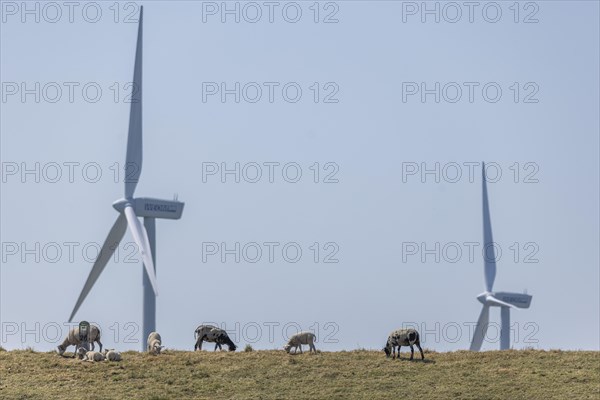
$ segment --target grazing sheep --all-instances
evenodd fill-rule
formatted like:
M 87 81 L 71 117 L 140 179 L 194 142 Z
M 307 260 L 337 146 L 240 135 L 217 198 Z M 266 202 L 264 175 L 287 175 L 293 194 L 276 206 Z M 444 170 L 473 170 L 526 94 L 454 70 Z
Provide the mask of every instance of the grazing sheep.
M 105 357 L 103 353 L 94 351 L 88 351 L 85 355 L 82 361 L 98 362 L 106 360 L 105 359 Z
M 217 327 L 210 325 L 200 325 L 195 331 L 194 336 L 196 341 L 194 351 L 198 350 L 202 350 L 202 344 L 204 341 L 209 342 L 215 342 L 215 352 L 218 347 L 221 351 L 223 343 L 228 346 L 229 351 L 235 351 L 237 347 L 229 337 L 226 331 Z
M 58 354 L 62 356 L 66 350 L 69 346 L 74 345 L 75 347 L 73 358 L 78 354 L 78 349 L 84 342 L 81 341 L 79 335 L 79 328 L 78 326 L 69 330 L 67 337 L 64 339 L 63 343 L 57 346 L 57 350 Z M 102 344 L 100 341 L 100 331 L 98 327 L 94 325 L 90 325 L 90 330 L 88 334 L 88 341 L 91 345 L 91 350 L 95 349 L 94 341 L 98 343 L 101 351 L 102 351 Z
M 400 352 L 401 346 L 410 346 L 411 351 L 411 355 L 410 360 L 413 360 L 414 355 L 414 351 L 413 344 L 417 346 L 421 354 L 422 359 L 424 359 L 424 354 L 422 349 L 420 345 L 419 334 L 415 329 L 400 329 L 392 332 L 389 337 L 383 350 L 388 358 L 391 354 L 393 359 L 395 358 L 396 354 L 395 355 L 396 345 L 398 348 L 398 360 L 400 357 Z
M 316 337 L 312 332 L 300 332 L 292 336 L 291 336 L 288 342 L 284 347 L 284 350 L 288 353 L 290 353 L 291 348 L 294 347 L 294 355 L 297 351 L 298 347 L 300 348 L 300 353 L 302 353 L 302 345 L 309 345 L 309 352 L 313 350 L 316 354 L 316 348 L 314 344 Z
M 155 355 L 158 355 L 165 346 L 162 346 L 162 340 L 160 335 L 156 332 L 151 332 L 148 337 L 147 342 L 147 351 Z
M 106 349 L 104 353 L 104 354 L 106 361 L 112 361 L 117 362 L 122 360 L 121 355 L 121 353 L 116 351 L 113 349 Z

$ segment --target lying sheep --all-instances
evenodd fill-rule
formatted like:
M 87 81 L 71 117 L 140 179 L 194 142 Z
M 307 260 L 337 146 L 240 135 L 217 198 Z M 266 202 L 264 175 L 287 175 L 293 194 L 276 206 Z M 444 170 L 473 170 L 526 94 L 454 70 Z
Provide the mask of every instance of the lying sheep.
M 313 350 L 316 354 L 316 348 L 314 344 L 316 337 L 312 332 L 301 332 L 296 334 L 291 337 L 286 345 L 285 344 L 284 350 L 288 353 L 290 353 L 291 348 L 294 347 L 294 353 L 297 353 L 298 346 L 300 349 L 300 353 L 302 353 L 302 345 L 309 345 L 309 352 Z
M 78 352 L 78 348 L 84 343 L 80 338 L 79 333 L 79 328 L 78 326 L 69 330 L 67 337 L 64 339 L 63 343 L 57 346 L 57 350 L 58 354 L 62 356 L 66 350 L 69 346 L 74 345 L 75 347 L 73 358 L 75 357 Z M 100 331 L 98 327 L 94 325 L 90 325 L 90 330 L 88 334 L 88 342 L 91 343 L 91 350 L 95 349 L 94 341 L 98 343 L 101 351 L 102 351 L 102 344 L 100 341 Z
M 215 352 L 218 347 L 221 351 L 224 344 L 228 346 L 229 351 L 235 351 L 237 347 L 229 337 L 226 331 L 217 327 L 210 325 L 200 325 L 195 331 L 194 336 L 196 341 L 194 351 L 198 350 L 202 350 L 202 344 L 204 341 L 208 342 L 215 343 Z
M 85 355 L 82 361 L 99 362 L 104 361 L 105 357 L 103 353 L 94 351 L 88 351 Z
M 105 356 L 106 361 L 112 361 L 117 362 L 122 360 L 121 355 L 121 353 L 116 351 L 113 349 L 106 349 L 104 353 L 104 358 Z
M 89 347 L 89 343 L 85 342 L 86 343 L 82 343 L 78 349 L 77 348 L 76 357 L 80 360 L 82 360 L 87 352 L 90 351 Z
M 413 360 L 414 355 L 414 351 L 413 344 L 417 346 L 421 354 L 422 359 L 424 359 L 424 354 L 422 349 L 420 345 L 419 334 L 415 329 L 400 329 L 392 332 L 389 337 L 383 350 L 388 358 L 391 354 L 394 360 L 396 353 L 395 355 L 396 345 L 398 348 L 398 360 L 400 357 L 400 352 L 401 346 L 410 346 L 411 351 L 411 355 L 410 360 Z
M 156 332 L 151 332 L 148 337 L 147 342 L 147 351 L 151 353 L 151 354 L 158 355 L 165 346 L 162 346 L 162 340 L 160 335 Z

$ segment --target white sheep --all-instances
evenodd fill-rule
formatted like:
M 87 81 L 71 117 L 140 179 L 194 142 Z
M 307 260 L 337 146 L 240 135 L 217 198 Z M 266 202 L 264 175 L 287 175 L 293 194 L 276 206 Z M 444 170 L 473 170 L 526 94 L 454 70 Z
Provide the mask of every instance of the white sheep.
M 122 360 L 121 355 L 121 353 L 116 351 L 113 349 L 106 349 L 104 353 L 104 358 L 105 356 L 106 361 L 112 361 L 117 362 Z
M 202 344 L 204 341 L 208 342 L 215 343 L 215 352 L 218 347 L 222 351 L 222 345 L 225 344 L 228 346 L 229 351 L 235 351 L 237 347 L 229 337 L 226 331 L 220 328 L 216 327 L 212 325 L 200 325 L 195 331 L 194 335 L 196 341 L 195 345 L 194 350 L 202 350 Z
M 82 361 L 98 362 L 106 360 L 105 359 L 105 357 L 103 353 L 94 351 L 88 351 L 85 355 Z
M 81 340 L 79 333 L 79 326 L 75 327 L 69 330 L 67 337 L 64 339 L 63 343 L 57 346 L 57 350 L 58 354 L 62 356 L 66 350 L 70 346 L 74 344 L 75 348 L 73 356 L 74 358 L 78 352 L 78 348 L 84 344 L 91 343 L 91 350 L 95 349 L 94 341 L 98 343 L 101 351 L 102 351 L 102 344 L 100 341 L 100 329 L 94 325 L 90 325 L 90 328 L 87 339 L 87 342 Z
M 419 350 L 421 354 L 422 359 L 424 359 L 424 354 L 422 349 L 420 345 L 419 334 L 415 329 L 400 329 L 392 332 L 389 337 L 383 350 L 388 358 L 392 354 L 392 359 L 396 357 L 395 351 L 398 346 L 398 360 L 400 357 L 400 352 L 401 346 L 409 346 L 411 350 L 411 355 L 410 360 L 413 360 L 414 354 L 414 350 L 413 345 L 416 345 Z
M 162 340 L 160 335 L 156 332 L 151 332 L 148 337 L 147 342 L 147 351 L 155 355 L 158 355 L 165 346 L 162 346 Z
M 291 348 L 294 347 L 294 353 L 297 353 L 298 346 L 300 349 L 300 353 L 302 353 L 302 345 L 309 345 L 309 352 L 313 350 L 316 354 L 316 348 L 314 344 L 316 337 L 312 332 L 300 332 L 292 336 L 291 336 L 288 342 L 284 347 L 284 350 L 288 353 L 290 353 Z

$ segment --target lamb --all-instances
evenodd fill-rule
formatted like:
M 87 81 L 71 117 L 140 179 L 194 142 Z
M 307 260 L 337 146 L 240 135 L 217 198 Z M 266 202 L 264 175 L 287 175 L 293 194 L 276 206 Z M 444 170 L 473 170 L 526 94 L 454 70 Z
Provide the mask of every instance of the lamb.
M 85 342 L 77 349 L 76 356 L 79 360 L 82 360 L 87 352 L 90 351 L 89 347 L 89 343 Z
M 223 343 L 228 346 L 229 351 L 235 351 L 237 347 L 229 337 L 226 331 L 217 327 L 210 325 L 200 325 L 195 331 L 194 336 L 196 341 L 194 351 L 198 350 L 202 350 L 202 345 L 203 341 L 215 343 L 215 352 L 218 347 L 221 351 Z
M 297 351 L 298 347 L 300 348 L 300 353 L 302 353 L 302 345 L 309 345 L 309 352 L 313 350 L 316 354 L 316 348 L 314 344 L 316 337 L 312 332 L 300 332 L 292 336 L 291 336 L 287 344 L 285 345 L 284 350 L 288 353 L 290 353 L 291 348 L 294 347 L 294 355 Z
M 121 353 L 116 351 L 113 349 L 106 349 L 104 353 L 104 358 L 105 356 L 106 361 L 112 361 L 117 362 L 122 360 L 121 355 Z
M 106 360 L 105 359 L 105 357 L 103 353 L 94 351 L 88 351 L 85 355 L 82 361 L 98 362 Z
M 147 351 L 151 353 L 151 354 L 158 355 L 165 346 L 162 346 L 162 340 L 160 335 L 156 332 L 151 332 L 148 337 L 147 342 Z
M 85 342 L 80 339 L 79 330 L 78 326 L 69 330 L 67 337 L 64 339 L 63 343 L 57 346 L 57 350 L 58 354 L 62 356 L 66 350 L 69 346 L 74 345 L 75 347 L 73 358 L 75 357 L 78 352 L 78 348 Z M 100 341 L 100 331 L 98 327 L 94 325 L 90 325 L 90 330 L 87 339 L 90 344 L 92 352 L 95 348 L 94 342 L 98 342 L 101 352 L 103 344 Z
M 424 359 L 424 354 L 422 349 L 420 345 L 419 334 L 415 329 L 400 329 L 392 332 L 389 337 L 383 350 L 388 358 L 391 354 L 393 359 L 395 358 L 396 354 L 395 355 L 396 345 L 398 348 L 398 359 L 400 359 L 400 352 L 401 346 L 410 346 L 411 351 L 411 355 L 410 360 L 413 360 L 414 355 L 414 351 L 413 344 L 417 346 L 421 354 L 422 360 Z

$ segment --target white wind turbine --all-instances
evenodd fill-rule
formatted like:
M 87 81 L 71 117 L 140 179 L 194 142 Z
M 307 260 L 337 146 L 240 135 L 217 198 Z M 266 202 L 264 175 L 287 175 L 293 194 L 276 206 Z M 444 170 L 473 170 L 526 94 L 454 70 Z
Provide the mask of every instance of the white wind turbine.
M 485 290 L 477 298 L 483 305 L 472 340 L 470 348 L 471 352 L 480 350 L 489 325 L 489 309 L 494 306 L 501 307 L 500 349 L 505 350 L 510 348 L 510 308 L 529 308 L 531 302 L 532 296 L 522 293 L 498 292 L 493 292 L 492 290 L 496 272 L 496 258 L 491 225 L 485 171 L 485 162 L 482 166 L 483 211 L 484 259 Z
M 143 334 L 142 347 L 145 348 L 145 341 L 150 332 L 155 331 L 156 317 L 156 297 L 158 293 L 155 272 L 155 218 L 172 219 L 180 219 L 185 204 L 176 200 L 172 201 L 149 198 L 133 197 L 136 186 L 141 173 L 142 161 L 142 50 L 143 6 L 140 11 L 132 91 L 125 169 L 125 179 L 124 198 L 114 202 L 113 206 L 119 214 L 108 235 L 86 281 L 79 297 L 69 318 L 70 323 L 72 320 L 125 234 L 128 225 L 141 254 L 144 266 L 143 275 Z M 138 217 L 144 217 L 144 225 L 140 223 Z

